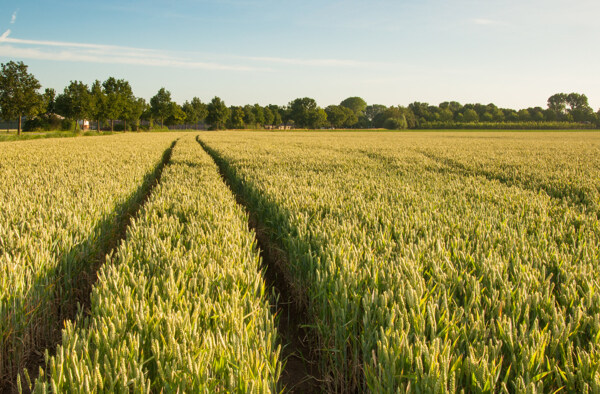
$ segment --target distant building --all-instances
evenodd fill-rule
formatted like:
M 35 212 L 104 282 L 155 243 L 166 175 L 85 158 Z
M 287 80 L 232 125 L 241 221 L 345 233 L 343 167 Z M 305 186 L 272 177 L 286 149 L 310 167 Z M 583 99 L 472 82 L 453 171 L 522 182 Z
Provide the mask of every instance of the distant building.
M 269 130 L 291 130 L 293 126 L 289 125 L 279 124 L 281 125 L 263 125 L 264 129 Z
M 84 131 L 89 130 L 90 126 L 90 124 L 89 120 L 78 120 L 77 122 L 80 128 L 80 129 Z

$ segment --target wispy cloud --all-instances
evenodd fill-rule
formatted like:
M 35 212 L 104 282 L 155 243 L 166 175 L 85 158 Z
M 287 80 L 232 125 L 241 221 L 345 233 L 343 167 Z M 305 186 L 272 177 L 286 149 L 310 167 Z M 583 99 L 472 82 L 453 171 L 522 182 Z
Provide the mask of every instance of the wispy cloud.
M 224 70 L 239 71 L 268 71 L 268 69 L 241 65 L 199 61 L 178 57 L 168 53 L 156 50 L 121 46 L 69 42 L 21 39 L 9 37 L 10 29 L 0 37 L 0 56 L 33 59 L 63 61 L 115 64 L 123 64 L 170 67 L 189 69 Z
M 15 23 L 17 18 L 17 14 L 18 10 L 16 11 L 12 14 L 10 24 L 14 24 Z
M 230 63 L 222 60 L 218 62 L 198 60 L 188 53 L 184 56 L 166 51 L 113 45 L 97 44 L 57 41 L 21 39 L 9 37 L 11 31 L 7 30 L 0 38 L 0 56 L 47 60 L 97 63 L 110 64 L 124 64 L 169 67 L 188 69 L 196 69 L 242 71 L 273 71 L 273 67 L 280 65 L 292 66 L 325 67 L 367 68 L 387 66 L 390 64 L 344 59 L 316 59 L 238 56 L 224 55 L 216 56 L 216 58 L 229 59 Z

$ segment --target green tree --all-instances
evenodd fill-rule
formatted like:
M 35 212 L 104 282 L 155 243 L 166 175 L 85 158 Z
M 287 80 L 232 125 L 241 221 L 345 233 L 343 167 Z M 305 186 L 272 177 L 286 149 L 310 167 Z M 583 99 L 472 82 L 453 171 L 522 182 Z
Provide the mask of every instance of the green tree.
M 309 120 L 308 127 L 312 129 L 320 129 L 318 128 L 326 127 L 328 123 L 327 119 L 327 115 L 323 108 L 317 107 L 315 111 L 310 112 L 309 116 Z
M 544 113 L 542 108 L 540 107 L 536 107 L 528 109 L 532 120 L 535 121 L 539 122 L 544 120 Z
M 376 115 L 373 121 L 373 125 L 378 128 L 382 127 L 387 128 L 393 125 L 394 128 L 401 126 L 403 127 L 406 121 L 406 128 L 412 128 L 417 127 L 417 122 L 414 113 L 409 109 L 405 107 L 399 106 L 391 106 L 384 111 Z M 386 119 L 395 119 L 392 121 L 397 123 L 389 123 L 386 125 Z
M 178 125 L 183 124 L 186 120 L 186 114 L 184 110 L 175 102 L 171 102 L 170 105 L 169 115 L 164 122 L 168 125 Z
M 438 113 L 439 115 L 439 120 L 441 121 L 448 122 L 453 120 L 454 116 L 453 112 L 448 108 L 442 108 L 444 109 L 440 109 Z
M 394 117 L 388 118 L 384 121 L 383 126 L 385 128 L 391 130 L 396 130 L 407 129 L 408 125 L 407 124 L 406 118 L 403 114 L 399 117 Z
M 493 117 L 493 120 L 497 122 L 503 122 L 505 119 L 505 115 L 503 110 L 499 108 L 495 108 L 492 113 Z
M 127 106 L 127 110 L 124 114 L 124 121 L 128 122 L 134 126 L 136 131 L 139 131 L 140 118 L 141 118 L 144 111 L 148 108 L 148 104 L 146 102 L 143 98 L 136 98 Z
M 335 105 L 331 105 L 327 107 L 326 106 L 325 111 L 327 115 L 327 119 L 333 128 L 351 127 L 357 123 L 358 119 L 356 113 L 349 108 Z
M 483 113 L 481 117 L 481 120 L 485 122 L 489 122 L 493 121 L 493 115 L 491 113 L 486 111 L 486 112 Z
M 567 95 L 563 93 L 557 93 L 548 98 L 547 104 L 549 110 L 555 114 L 556 119 L 562 118 L 566 113 Z
M 365 111 L 365 115 L 369 121 L 371 127 L 378 127 L 374 125 L 375 118 L 387 110 L 387 106 L 379 104 L 376 104 L 367 106 Z
M 274 123 L 275 117 L 273 113 L 269 107 L 264 107 L 263 111 L 264 113 L 264 125 L 273 125 Z
M 190 124 L 197 125 L 201 121 L 205 119 L 207 114 L 206 104 L 202 103 L 200 99 L 195 96 L 190 102 L 187 101 L 183 104 L 182 108 L 186 115 L 186 124 Z
M 408 109 L 412 111 L 416 118 L 419 124 L 423 122 L 432 121 L 436 119 L 435 115 L 437 109 L 434 107 L 432 107 L 427 103 L 414 102 L 414 103 L 409 104 Z
M 265 123 L 265 117 L 263 108 L 258 104 L 253 105 L 253 111 L 255 119 L 255 124 L 256 122 L 257 127 L 263 126 Z
M 105 105 L 105 114 L 111 121 L 111 131 L 114 131 L 114 119 L 124 118 L 128 110 L 128 106 L 132 104 L 135 100 L 130 84 L 123 79 L 116 79 L 113 77 L 109 77 L 103 84 L 104 92 L 106 96 Z
M 527 109 L 522 109 L 518 111 L 518 114 L 519 120 L 524 122 L 532 120 L 531 119 L 531 115 Z
M 283 109 L 278 106 L 278 105 L 271 104 L 266 107 L 271 111 L 273 115 L 273 119 L 270 124 L 275 125 L 279 125 L 284 122 L 283 121 L 282 116 Z
M 347 108 L 353 111 L 357 118 L 357 120 L 359 116 L 364 114 L 367 107 L 366 101 L 359 97 L 350 97 L 343 100 L 340 104 L 340 106 Z
M 365 116 L 361 114 L 360 115 L 356 113 L 350 109 L 345 107 L 342 107 L 342 109 L 346 114 L 347 115 L 345 120 L 343 124 L 343 127 L 347 128 L 351 128 L 356 126 L 359 120 L 359 116 Z
M 230 109 L 230 116 L 227 123 L 227 127 L 231 129 L 243 129 L 245 126 L 244 121 L 244 117 L 245 113 L 243 108 L 239 106 L 231 106 Z
M 450 101 L 452 102 L 444 102 L 439 104 L 439 108 L 442 109 L 446 108 L 452 111 L 455 117 L 463 108 L 463 107 L 460 103 L 455 101 Z
M 504 111 L 505 119 L 510 122 L 515 122 L 519 121 L 519 116 L 517 112 L 513 109 L 504 109 Z
M 548 113 L 546 117 L 550 120 L 558 120 L 562 119 L 566 116 L 567 112 L 567 95 L 563 93 L 556 93 L 549 97 L 548 98 L 548 110 L 552 113 Z
M 327 118 L 332 127 L 337 128 L 341 128 L 344 123 L 346 119 L 346 113 L 342 109 L 343 107 L 336 105 L 331 105 L 324 108 L 327 115 Z
M 475 122 L 479 121 L 479 116 L 475 110 L 470 108 L 468 108 L 464 110 L 463 115 L 464 122 Z
M 593 109 L 589 106 L 588 99 L 584 94 L 571 93 L 566 96 L 566 104 L 569 106 L 568 111 L 569 115 L 571 115 L 574 121 L 578 122 L 582 122 L 589 121 L 593 120 Z
M 38 91 L 41 87 L 39 81 L 31 74 L 27 70 L 28 66 L 21 62 L 16 63 L 10 60 L 8 63 L 1 65 L 0 76 L 0 113 L 3 119 L 7 120 L 18 119 L 18 134 L 21 135 L 23 116 L 32 117 L 38 114 L 42 109 L 42 99 Z
M 99 80 L 95 80 L 91 87 L 90 91 L 91 99 L 91 117 L 97 121 L 96 128 L 99 133 L 100 131 L 101 121 L 106 118 L 106 96 L 102 84 Z
M 164 120 L 170 115 L 171 105 L 171 93 L 162 86 L 157 93 L 157 94 L 150 99 L 150 110 L 153 116 L 161 120 L 161 127 L 165 126 L 164 125 Z
M 78 126 L 77 121 L 88 118 L 91 112 L 92 106 L 91 95 L 86 84 L 85 84 L 80 81 L 71 81 L 69 85 L 64 89 L 63 93 L 57 96 L 56 101 L 56 108 L 58 113 L 66 117 L 75 121 L 75 130 Z
M 295 125 L 302 128 L 314 128 L 312 129 L 323 127 L 327 125 L 327 115 L 323 109 L 318 107 L 316 101 L 311 98 L 306 97 L 304 98 L 298 98 L 289 103 L 289 116 L 290 120 L 293 120 Z
M 248 127 L 255 127 L 256 121 L 254 110 L 253 106 L 249 105 L 245 105 L 243 108 L 244 112 L 244 122 L 247 128 Z
M 56 93 L 54 89 L 52 88 L 46 88 L 42 96 L 43 106 L 42 105 L 43 111 L 47 114 L 53 114 L 55 111 L 55 107 Z
M 229 117 L 229 110 L 225 104 L 220 98 L 215 96 L 208 105 L 207 108 L 208 113 L 207 114 L 206 120 L 209 125 L 211 125 L 211 128 L 216 130 L 223 129 Z

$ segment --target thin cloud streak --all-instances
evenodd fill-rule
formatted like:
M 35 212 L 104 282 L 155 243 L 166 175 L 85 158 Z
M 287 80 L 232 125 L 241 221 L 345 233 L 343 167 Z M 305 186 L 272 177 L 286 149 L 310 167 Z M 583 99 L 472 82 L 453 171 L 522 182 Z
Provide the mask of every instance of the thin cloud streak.
M 148 49 L 137 48 L 109 45 L 68 42 L 19 39 L 9 37 L 10 30 L 7 30 L 0 38 L 0 56 L 46 60 L 82 62 L 110 64 L 123 64 L 180 68 L 189 69 L 223 70 L 228 71 L 271 71 L 267 68 L 251 67 L 240 65 L 230 65 L 211 62 L 196 61 L 178 58 L 164 52 Z M 39 47 L 62 48 L 62 50 L 44 50 Z M 37 47 L 22 47 L 24 45 Z
M 16 11 L 12 14 L 10 24 L 14 24 L 15 23 L 17 18 L 17 14 L 18 10 Z
M 0 52 L 3 56 L 24 57 L 43 60 L 72 61 L 160 66 L 168 66 L 181 68 L 240 71 L 274 71 L 269 67 L 262 67 L 224 64 L 212 62 L 207 62 L 178 58 L 166 52 L 158 50 L 112 45 L 57 41 L 21 39 L 9 37 L 10 28 L 0 38 Z M 229 56 L 232 58 L 247 62 L 296 66 L 370 68 L 374 67 L 389 66 L 390 64 L 342 59 L 311 59 L 268 57 Z M 59 51 L 43 50 L 39 47 L 56 48 L 64 48 Z M 33 46 L 38 48 L 25 48 L 21 46 Z
M 9 38 L 3 41 L 7 42 L 28 45 L 37 45 L 46 46 L 61 47 L 84 48 L 92 49 L 111 50 L 123 50 L 146 51 L 153 51 L 155 50 L 120 46 L 100 44 L 79 43 L 73 42 L 54 41 L 38 40 L 32 40 L 12 38 Z
M 19 48 L 8 45 L 0 45 L 0 56 L 16 58 L 24 58 L 42 60 L 63 61 L 97 63 L 110 64 L 122 64 L 165 67 L 171 67 L 187 69 L 223 70 L 228 71 L 269 71 L 268 69 L 264 69 L 242 66 L 225 65 L 216 63 L 202 62 L 183 60 L 172 58 L 167 58 L 134 56 L 119 54 L 102 54 L 79 52 L 65 50 L 52 52 L 48 51 L 43 51 L 36 48 Z

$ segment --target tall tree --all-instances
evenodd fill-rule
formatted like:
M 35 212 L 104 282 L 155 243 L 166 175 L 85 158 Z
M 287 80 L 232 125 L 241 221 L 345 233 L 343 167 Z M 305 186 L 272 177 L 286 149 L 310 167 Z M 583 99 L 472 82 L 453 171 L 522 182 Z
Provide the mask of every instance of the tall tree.
M 134 126 L 136 131 L 139 131 L 139 127 L 140 119 L 142 115 L 148 106 L 146 102 L 143 98 L 136 98 L 127 106 L 127 110 L 124 114 L 124 120 Z
M 406 118 L 403 114 L 398 117 L 394 117 L 388 118 L 384 121 L 383 126 L 385 128 L 391 130 L 400 130 L 405 129 L 408 127 Z
M 359 121 L 355 112 L 349 108 L 339 105 L 331 105 L 327 107 L 326 106 L 325 111 L 327 115 L 327 119 L 333 128 L 351 127 Z
M 33 117 L 41 111 L 42 101 L 41 97 L 38 92 L 41 86 L 38 80 L 31 74 L 27 70 L 28 66 L 21 62 L 16 63 L 12 61 L 1 65 L 0 76 L 0 114 L 4 120 L 18 119 L 18 135 L 21 135 L 23 116 Z
M 55 107 L 56 91 L 52 88 L 46 88 L 42 96 L 43 104 L 43 111 L 48 114 L 53 114 L 55 111 Z
M 408 107 L 415 115 L 419 123 L 424 122 L 430 121 L 434 120 L 434 116 L 431 111 L 428 103 L 414 102 L 410 104 L 409 103 Z
M 519 116 L 516 110 L 512 109 L 504 109 L 503 111 L 505 116 L 505 120 L 511 122 L 515 122 L 519 121 Z M 466 118 L 466 113 L 465 116 Z
M 134 100 L 133 92 L 129 83 L 123 79 L 116 79 L 113 77 L 109 77 L 103 84 L 104 90 L 106 97 L 105 114 L 111 121 L 111 131 L 114 131 L 114 119 L 124 118 L 124 116 L 128 110 L 128 106 L 132 104 Z
M 479 121 L 479 116 L 475 110 L 471 108 L 466 108 L 463 113 L 465 123 L 466 122 L 475 122 Z
M 158 91 L 156 95 L 151 98 L 150 101 L 151 113 L 156 117 L 161 120 L 161 127 L 165 126 L 164 125 L 164 119 L 168 117 L 170 113 L 171 108 L 171 93 L 163 87 Z
M 263 111 L 264 113 L 264 125 L 273 125 L 274 123 L 275 117 L 273 113 L 269 107 L 264 107 Z
M 256 126 L 258 127 L 263 126 L 265 123 L 265 117 L 263 108 L 258 104 L 253 105 L 253 110 Z
M 75 121 L 75 129 L 78 126 L 77 121 L 85 119 L 90 115 L 91 109 L 91 96 L 89 91 L 87 85 L 79 81 L 71 81 L 69 85 L 64 89 L 63 93 L 57 96 L 56 101 L 56 108 L 58 113 L 66 117 Z
M 373 126 L 378 128 L 383 127 L 392 129 L 407 128 L 413 128 L 417 126 L 417 121 L 412 111 L 406 107 L 398 106 L 391 106 L 375 116 L 373 120 Z M 388 119 L 394 119 L 392 120 L 388 122 Z
M 246 126 L 247 127 L 252 128 L 250 127 L 255 127 L 256 123 L 256 119 L 253 106 L 249 105 L 245 105 L 243 108 L 244 112 L 244 122 Z
M 327 115 L 324 109 L 317 107 L 316 110 L 309 113 L 308 127 L 312 129 L 316 129 L 326 127 L 328 123 L 327 119 Z
M 563 93 L 557 93 L 548 98 L 547 105 L 548 103 L 548 109 L 555 115 L 556 119 L 559 119 L 566 115 L 567 95 Z
M 203 103 L 198 97 L 194 97 L 191 101 L 191 104 L 198 118 L 198 122 L 203 121 L 204 121 L 208 113 L 207 106 L 207 104 Z
M 283 122 L 282 115 L 282 110 L 278 105 L 270 104 L 266 107 L 270 110 L 274 117 L 270 124 L 277 125 L 281 124 Z
M 183 111 L 185 112 L 186 118 L 186 124 L 191 124 L 196 125 L 202 120 L 206 119 L 207 111 L 206 106 L 199 98 L 195 97 L 190 102 L 186 101 L 182 106 Z
M 91 117 L 97 121 L 96 128 L 99 133 L 100 131 L 101 121 L 105 119 L 106 115 L 106 96 L 102 84 L 99 80 L 95 80 L 91 87 L 90 91 L 91 99 Z
M 243 108 L 239 106 L 231 106 L 230 109 L 230 116 L 227 123 L 227 127 L 231 129 L 243 129 L 245 126 L 244 121 L 244 117 L 245 113 Z
M 186 114 L 182 107 L 175 102 L 171 102 L 170 107 L 169 115 L 164 122 L 168 125 L 179 125 L 184 123 L 186 119 Z
M 542 108 L 540 107 L 535 107 L 533 108 L 529 108 L 528 110 L 530 114 L 532 120 L 537 122 L 545 120 L 544 119 L 544 112 Z
M 531 115 L 528 109 L 522 109 L 517 112 L 519 117 L 519 120 L 523 122 L 530 121 L 531 119 Z
M 358 116 L 363 115 L 367 107 L 367 104 L 365 100 L 364 100 L 360 97 L 350 97 L 343 100 L 340 104 L 340 106 L 345 107 L 351 109 L 356 115 L 358 119 Z
M 460 103 L 455 101 L 450 101 L 452 102 L 444 102 L 439 104 L 439 108 L 441 109 L 445 109 L 446 108 L 453 112 L 453 116 L 457 116 L 457 115 L 463 108 L 463 107 Z
M 566 96 L 566 103 L 569 107 L 568 112 L 571 116 L 574 121 L 579 122 L 590 121 L 593 117 L 593 109 L 589 106 L 588 99 L 584 94 L 571 93 Z
M 454 117 L 454 115 L 452 111 L 448 108 L 443 108 L 438 111 L 438 117 L 440 121 L 446 121 L 444 122 L 452 121 Z
M 310 128 L 319 128 L 327 125 L 327 114 L 322 108 L 318 107 L 316 101 L 311 98 L 306 97 L 304 98 L 298 98 L 289 103 L 289 118 L 294 121 L 294 124 L 299 127 Z
M 365 115 L 369 122 L 370 122 L 370 126 L 373 126 L 374 118 L 375 120 L 376 116 L 384 112 L 387 108 L 385 105 L 377 104 L 373 104 L 375 105 L 368 105 L 365 111 Z
M 208 105 L 207 108 L 208 113 L 206 119 L 207 123 L 211 125 L 212 128 L 216 130 L 223 129 L 229 117 L 229 110 L 224 103 L 220 98 L 215 96 Z

